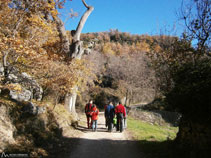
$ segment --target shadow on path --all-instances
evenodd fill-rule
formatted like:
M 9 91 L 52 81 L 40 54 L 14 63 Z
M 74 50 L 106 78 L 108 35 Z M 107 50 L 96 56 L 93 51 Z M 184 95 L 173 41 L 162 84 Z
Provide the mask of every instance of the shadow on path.
M 64 157 L 67 158 L 143 158 L 142 154 L 139 149 L 137 143 L 139 142 L 137 141 L 125 140 L 121 140 L 101 139 L 95 139 L 97 140 L 91 139 L 84 139 L 80 138 L 80 139 L 73 138 L 72 141 L 78 141 L 79 143 L 76 148 L 70 155 L 69 157 Z

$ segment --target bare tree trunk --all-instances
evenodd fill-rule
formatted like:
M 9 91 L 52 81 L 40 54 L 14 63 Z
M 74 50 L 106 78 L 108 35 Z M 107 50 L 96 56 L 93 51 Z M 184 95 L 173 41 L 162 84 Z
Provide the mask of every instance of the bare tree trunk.
M 4 68 L 7 67 L 7 61 L 8 51 L 4 51 L 3 54 L 3 66 Z
M 91 13 L 94 9 L 92 6 L 88 6 L 85 2 L 85 0 L 82 0 L 82 1 L 84 5 L 87 9 L 86 11 L 81 18 L 79 23 L 75 32 L 73 30 L 72 33 L 73 38 L 70 52 L 70 57 L 72 58 L 81 59 L 82 56 L 84 52 L 83 47 L 83 43 L 84 42 L 80 41 L 80 38 L 81 32 L 84 26 L 86 21 Z
M 75 31 L 71 31 L 73 38 L 71 46 L 70 47 L 70 42 L 66 33 L 66 31 L 63 22 L 58 17 L 54 17 L 54 21 L 56 22 L 57 26 L 57 30 L 58 30 L 62 46 L 62 52 L 63 52 L 68 55 L 71 59 L 81 59 L 82 56 L 84 52 L 83 45 L 83 43 L 80 39 L 81 32 L 87 19 L 93 10 L 94 9 L 92 6 L 88 6 L 85 1 L 86 0 L 82 0 L 82 1 L 84 5 L 87 9 L 86 11 L 81 18 L 76 30 Z M 75 113 L 75 106 L 77 95 L 78 87 L 76 86 L 74 86 L 72 92 L 73 93 L 66 94 L 65 99 L 65 106 L 69 108 L 67 109 L 71 112 Z
M 82 1 L 84 5 L 87 9 L 83 16 L 82 16 L 75 32 L 73 31 L 72 33 L 73 37 L 72 44 L 70 50 L 70 57 L 73 59 L 81 59 L 82 56 L 84 52 L 83 46 L 83 42 L 79 40 L 81 39 L 80 38 L 81 32 L 87 19 L 93 10 L 94 8 L 92 6 L 88 6 L 85 2 L 84 0 L 82 0 Z M 65 99 L 67 102 L 66 101 L 66 106 L 68 106 L 70 111 L 73 112 L 75 112 L 75 106 L 77 95 L 78 87 L 76 86 L 73 87 L 73 92 L 71 94 L 67 95 Z
M 69 57 L 78 59 L 82 59 L 81 58 L 83 54 L 83 43 L 80 39 L 81 32 L 84 26 L 86 21 L 91 13 L 94 9 L 92 6 L 88 6 L 85 1 L 86 0 L 82 0 L 82 1 L 84 5 L 87 9 L 86 11 L 81 18 L 78 25 L 76 30 L 71 31 L 73 38 L 71 46 L 70 47 L 70 42 L 67 35 L 64 25 L 64 24 L 60 18 L 56 16 L 53 16 L 53 18 L 57 25 L 57 29 L 59 33 L 60 41 L 61 39 L 62 48 L 62 52 L 63 52 L 69 55 Z
M 73 90 L 72 93 L 70 93 L 66 94 L 65 99 L 65 105 L 68 110 L 69 111 L 75 113 L 76 112 L 75 107 L 75 105 L 77 97 L 77 92 L 78 88 L 76 85 L 74 88 L 73 86 Z
M 8 76 L 8 67 L 7 58 L 10 50 L 8 51 L 4 51 L 3 54 L 3 62 L 2 60 L 3 64 L 2 62 L 3 66 L 3 74 L 4 78 L 7 78 Z M 6 80 L 4 79 L 3 83 L 6 83 Z
M 57 29 L 59 33 L 60 40 L 61 46 L 62 44 L 61 49 L 61 53 L 63 53 L 67 55 L 69 54 L 70 50 L 70 42 L 67 35 L 64 25 L 64 24 L 60 18 L 56 16 L 53 16 L 53 18 L 57 25 Z
M 127 88 L 125 99 L 125 106 L 127 106 L 128 98 L 128 90 Z

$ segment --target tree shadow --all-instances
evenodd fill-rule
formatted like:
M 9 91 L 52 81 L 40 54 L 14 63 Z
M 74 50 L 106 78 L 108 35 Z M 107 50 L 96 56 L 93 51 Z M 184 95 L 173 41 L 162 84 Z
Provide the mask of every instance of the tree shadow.
M 139 141 L 131 140 L 123 140 L 101 139 L 92 139 L 74 138 L 66 137 L 62 136 L 63 130 L 59 128 L 55 128 L 53 133 L 58 133 L 53 136 L 48 131 L 38 132 L 39 131 L 30 132 L 33 136 L 34 146 L 27 148 L 24 145 L 22 148 L 19 146 L 8 145 L 7 149 L 4 151 L 7 153 L 29 153 L 31 155 L 35 151 L 31 148 L 40 148 L 44 149 L 47 153 L 47 155 L 38 152 L 35 156 L 30 156 L 31 157 L 36 157 L 43 158 L 41 157 L 56 158 L 105 158 L 115 157 L 128 158 L 128 157 L 135 158 L 142 158 L 143 153 L 141 151 L 138 146 Z M 86 127 L 79 125 L 76 129 L 80 130 L 83 132 L 88 132 L 92 133 L 91 129 L 87 129 Z M 97 132 L 103 133 L 107 132 L 107 128 L 97 128 Z M 24 133 L 26 138 L 30 137 Z
M 144 158 L 143 155 L 143 154 L 139 148 L 138 147 L 138 141 L 128 140 L 121 140 L 101 139 L 91 139 L 73 138 L 66 138 L 70 141 L 78 142 L 74 149 L 68 154 L 56 155 L 57 157 L 70 158 L 114 158 L 112 157 L 121 158 L 129 158 L 127 157 L 134 158 Z
M 210 152 L 208 149 L 204 150 L 194 149 L 190 147 L 178 145 L 175 141 L 170 141 L 172 140 L 160 142 L 156 141 L 148 141 L 144 140 L 140 141 L 136 140 L 123 140 L 101 139 L 94 139 L 72 138 L 63 138 L 67 143 L 70 142 L 75 142 L 75 145 L 69 148 L 69 154 L 67 151 L 66 153 L 62 152 L 57 152 L 57 155 L 49 155 L 49 157 L 56 158 L 61 158 L 59 157 L 66 158 L 102 158 L 157 158 L 206 158 L 210 157 Z
M 191 146 L 184 145 L 180 144 L 174 140 L 169 140 L 161 142 L 155 141 L 151 141 L 141 140 L 139 144 L 140 150 L 141 148 L 147 158 L 206 158 L 211 157 L 211 153 L 209 148 L 205 149 L 194 148 Z

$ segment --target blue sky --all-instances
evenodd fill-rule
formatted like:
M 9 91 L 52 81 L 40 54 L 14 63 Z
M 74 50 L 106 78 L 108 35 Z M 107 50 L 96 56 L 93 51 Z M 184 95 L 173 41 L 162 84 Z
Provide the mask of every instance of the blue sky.
M 87 4 L 91 5 L 95 8 L 89 17 L 83 29 L 82 33 L 93 32 L 100 32 L 109 31 L 109 29 L 117 29 L 122 32 L 128 32 L 132 34 L 147 34 L 152 35 L 159 34 L 161 29 L 164 30 L 167 28 L 167 30 L 171 30 L 176 23 L 176 33 L 178 36 L 181 32 L 181 25 L 179 25 L 178 17 L 176 15 L 176 10 L 180 8 L 181 2 L 183 0 L 86 0 Z M 86 9 L 83 5 L 81 0 L 71 0 L 73 1 L 66 0 L 70 2 L 65 3 L 65 8 L 61 11 L 62 15 L 62 19 L 67 22 L 65 22 L 65 26 L 67 30 L 71 30 L 76 28 L 81 16 L 82 16 Z M 79 16 L 71 19 L 65 20 L 66 16 L 70 9 L 73 9 L 76 13 L 77 11 Z

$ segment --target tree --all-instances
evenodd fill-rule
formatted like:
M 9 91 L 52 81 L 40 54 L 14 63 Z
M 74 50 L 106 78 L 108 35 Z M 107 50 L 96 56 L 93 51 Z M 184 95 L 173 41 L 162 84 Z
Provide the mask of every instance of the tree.
M 43 86 L 46 91 L 50 91 L 59 95 L 63 95 L 66 93 L 74 93 L 74 98 L 76 98 L 76 91 L 78 87 L 85 84 L 87 76 L 89 76 L 88 69 L 84 67 L 84 61 L 80 59 L 83 53 L 83 48 L 82 43 L 80 40 L 80 34 L 86 20 L 93 9 L 93 7 L 86 5 L 85 1 L 82 0 L 83 4 L 87 7 L 87 9 L 78 26 L 73 37 L 73 41 L 70 41 L 70 39 L 62 21 L 58 16 L 58 8 L 62 8 L 66 0 L 41 0 L 37 1 L 19 0 L 0 1 L 0 15 L 1 19 L 0 24 L 0 51 L 1 67 L 3 64 L 4 76 L 0 79 L 5 80 L 7 72 L 7 67 L 15 67 L 22 72 L 27 72 Z M 4 84 L 6 82 L 0 82 L 0 87 Z M 71 44 L 77 46 L 78 47 L 71 47 Z M 78 41 L 81 45 L 77 45 Z M 71 109 L 75 106 L 71 105 Z
M 157 82 L 156 89 L 156 97 L 159 98 L 165 96 L 173 87 L 174 86 L 173 77 L 174 74 L 178 69 L 183 64 L 193 60 L 193 49 L 191 46 L 191 42 L 187 40 L 185 36 L 181 38 L 176 37 L 172 36 L 165 36 L 163 35 L 158 37 L 156 42 L 157 44 L 157 48 L 159 45 L 159 49 L 155 49 L 155 48 L 147 54 L 151 59 L 151 65 L 154 69 L 156 73 L 156 78 Z
M 76 30 L 72 30 L 71 33 L 72 37 L 72 44 L 69 40 L 67 34 L 67 33 L 65 30 L 64 24 L 58 16 L 53 16 L 55 21 L 57 25 L 57 27 L 60 37 L 60 41 L 62 45 L 62 53 L 64 53 L 70 58 L 74 60 L 80 59 L 78 60 L 80 60 L 84 52 L 83 47 L 83 43 L 80 39 L 81 32 L 84 26 L 87 19 L 93 10 L 94 9 L 92 6 L 88 6 L 85 1 L 86 0 L 82 0 L 83 4 L 87 9 L 86 11 L 81 18 L 77 27 Z M 66 93 L 65 104 L 67 107 L 68 105 L 69 111 L 74 112 L 75 112 L 75 106 L 78 88 L 78 87 L 76 84 L 73 88 L 72 86 L 72 92 L 67 94 Z M 71 44 L 70 46 L 70 42 Z
M 198 54 L 202 54 L 206 53 L 207 55 L 211 56 L 210 48 L 211 44 L 210 42 L 211 40 L 210 36 L 211 30 L 211 24 L 210 26 L 211 18 L 211 1 L 209 0 L 191 0 L 186 3 L 183 1 L 180 13 L 179 14 L 181 19 L 184 20 L 185 26 L 187 30 L 186 31 L 186 32 L 188 36 L 191 40 L 196 40 L 196 53 Z
M 210 137 L 209 133 L 211 129 L 210 124 L 210 108 L 211 104 L 210 97 L 211 86 L 210 85 L 211 82 L 210 77 L 211 73 L 210 47 L 210 40 L 211 24 L 210 26 L 211 14 L 210 10 L 211 4 L 211 0 L 192 0 L 185 4 L 183 0 L 180 17 L 184 20 L 186 30 L 183 34 L 184 40 L 175 45 L 176 50 L 182 51 L 181 55 L 189 54 L 189 60 L 178 60 L 178 65 L 176 70 L 172 76 L 172 80 L 174 84 L 172 88 L 166 96 L 166 100 L 168 101 L 168 105 L 172 107 L 175 110 L 179 111 L 182 115 L 179 126 L 179 131 L 175 140 L 181 144 L 179 145 L 190 146 L 187 148 L 193 152 L 187 157 L 193 157 L 193 155 L 198 155 L 195 157 L 206 157 L 210 155 L 210 151 L 207 147 L 211 144 Z M 191 48 L 191 42 L 196 46 L 193 48 Z M 189 47 L 191 49 L 185 49 Z M 176 57 L 181 57 L 177 55 Z M 187 149 L 185 151 L 187 154 Z
M 209 135 L 211 128 L 210 123 L 211 125 L 211 119 L 210 115 L 211 109 L 211 101 L 210 97 L 211 93 L 211 59 L 202 59 L 204 60 L 199 60 L 195 63 L 191 62 L 184 64 L 177 72 L 174 76 L 175 87 L 174 87 L 167 96 L 167 100 L 170 106 L 171 106 L 183 115 L 180 121 L 179 127 L 179 131 L 175 140 L 181 144 L 179 145 L 184 145 L 189 146 L 192 152 L 194 148 L 194 154 L 201 154 L 196 157 L 207 157 L 204 155 L 210 155 L 210 150 L 208 147 L 211 143 L 210 135 Z
M 117 82 L 117 90 L 116 94 L 121 92 L 121 99 L 125 98 L 125 104 L 127 105 L 133 102 L 133 103 L 142 102 L 146 102 L 151 101 L 154 96 L 153 90 L 155 85 L 154 71 L 148 67 L 148 63 L 149 61 L 145 53 L 141 52 L 136 53 L 126 54 L 119 56 L 110 56 L 107 64 L 105 76 L 108 76 L 115 81 L 111 82 L 113 83 Z
M 31 2 L 23 0 L 14 0 L 10 1 L 0 1 L 0 14 L 1 18 L 0 25 L 0 58 L 3 59 L 4 75 L 4 79 L 6 78 L 9 72 L 7 67 L 16 67 L 21 71 L 25 71 L 29 70 L 29 61 L 33 61 L 33 59 L 38 58 L 42 55 L 45 56 L 46 54 L 42 47 L 43 45 L 47 43 L 51 36 L 56 35 L 56 30 L 54 29 L 54 25 L 52 21 L 47 21 L 44 17 L 44 10 L 51 10 L 55 7 L 52 5 L 46 5 L 49 4 L 45 1 L 35 1 Z M 56 13 L 53 10 L 52 13 Z

